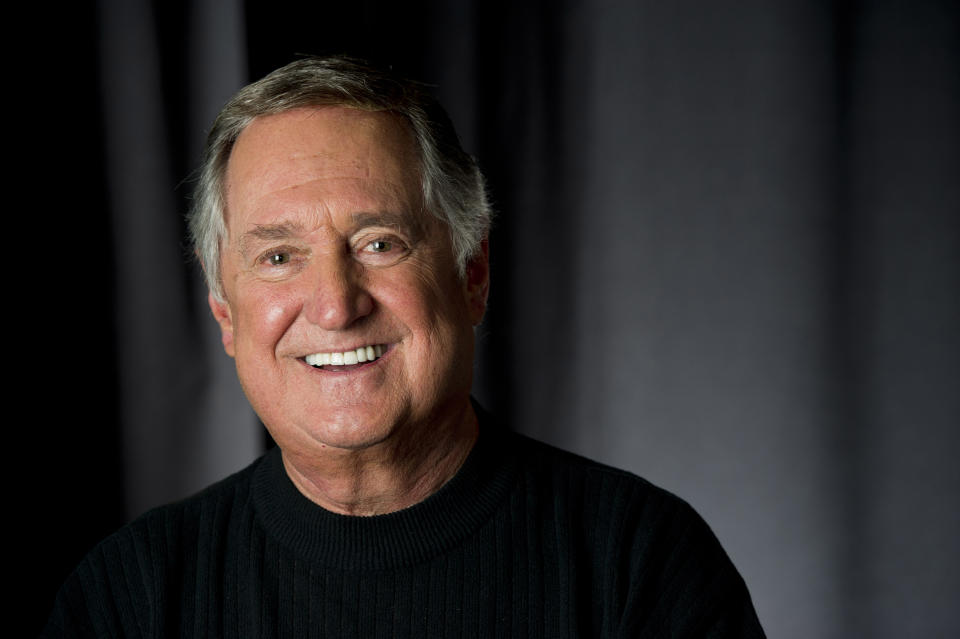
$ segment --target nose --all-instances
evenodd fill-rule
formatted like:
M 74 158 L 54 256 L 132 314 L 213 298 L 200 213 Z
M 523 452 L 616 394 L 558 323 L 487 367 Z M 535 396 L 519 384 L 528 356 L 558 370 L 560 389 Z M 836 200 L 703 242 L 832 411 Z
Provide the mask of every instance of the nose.
M 311 277 L 312 291 L 305 305 L 306 318 L 312 323 L 327 330 L 342 330 L 348 328 L 358 320 L 370 314 L 373 309 L 373 299 L 364 286 L 359 272 L 359 266 L 347 258 L 340 256 L 328 256 L 316 260 L 315 271 Z

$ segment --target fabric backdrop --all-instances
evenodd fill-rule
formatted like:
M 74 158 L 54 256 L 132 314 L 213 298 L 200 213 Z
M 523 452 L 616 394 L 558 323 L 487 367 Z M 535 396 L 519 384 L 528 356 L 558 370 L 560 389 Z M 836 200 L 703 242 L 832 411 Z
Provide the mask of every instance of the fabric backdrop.
M 67 109 L 58 101 L 45 107 L 59 146 L 71 151 L 42 195 L 54 217 L 69 265 L 56 286 L 56 309 L 40 330 L 73 334 L 78 368 L 45 410 L 33 449 L 45 452 L 31 517 L 36 530 L 58 531 L 29 571 L 38 624 L 62 578 L 97 539 L 149 507 L 184 496 L 246 464 L 262 451 L 268 439 L 243 398 L 205 303 L 205 291 L 185 240 L 183 217 L 205 133 L 222 103 L 241 85 L 304 53 L 346 53 L 370 57 L 433 85 L 489 180 L 498 217 L 491 238 L 493 279 L 489 312 L 481 329 L 475 394 L 524 433 L 634 472 L 686 498 L 708 520 L 751 588 L 761 621 L 771 637 L 849 637 L 956 636 L 960 631 L 960 336 L 960 8 L 950 1 L 616 2 L 597 0 L 330 3 L 102 0 L 61 15 L 68 55 L 59 77 L 72 88 Z

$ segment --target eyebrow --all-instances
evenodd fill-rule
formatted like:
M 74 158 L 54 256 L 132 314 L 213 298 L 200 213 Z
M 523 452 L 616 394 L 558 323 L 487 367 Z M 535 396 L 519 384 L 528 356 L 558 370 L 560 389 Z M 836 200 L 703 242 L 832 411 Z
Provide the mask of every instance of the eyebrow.
M 304 235 L 306 230 L 302 224 L 291 222 L 283 222 L 275 224 L 258 224 L 252 229 L 244 233 L 239 240 L 239 245 L 241 253 L 246 254 L 250 243 L 255 240 L 264 241 L 270 241 L 283 240 Z
M 424 227 L 420 217 L 407 214 L 386 211 L 384 212 L 358 212 L 351 215 L 353 231 L 368 227 L 379 226 L 395 228 L 409 233 L 414 239 L 418 239 L 424 235 Z

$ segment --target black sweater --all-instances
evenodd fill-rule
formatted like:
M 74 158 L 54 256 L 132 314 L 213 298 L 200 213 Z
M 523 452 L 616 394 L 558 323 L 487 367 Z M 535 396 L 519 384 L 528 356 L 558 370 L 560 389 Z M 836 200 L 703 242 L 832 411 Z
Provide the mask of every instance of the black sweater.
M 476 446 L 457 475 L 432 497 L 408 509 L 372 518 L 332 514 L 308 501 L 289 481 L 276 448 L 243 470 L 187 500 L 149 512 L 99 544 L 64 583 L 43 636 L 126 637 L 759 637 L 763 636 L 745 584 L 705 523 L 685 502 L 635 476 L 583 459 L 485 423 Z

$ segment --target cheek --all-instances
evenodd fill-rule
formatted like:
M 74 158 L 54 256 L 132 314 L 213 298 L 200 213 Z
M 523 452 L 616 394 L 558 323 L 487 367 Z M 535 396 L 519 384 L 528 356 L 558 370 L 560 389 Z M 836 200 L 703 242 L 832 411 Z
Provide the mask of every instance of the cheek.
M 267 325 L 277 325 L 282 323 L 287 311 L 283 305 L 279 304 L 275 304 L 267 307 L 265 314 L 265 321 Z
M 455 276 L 441 279 L 440 274 L 423 269 L 417 272 L 417 277 L 396 283 L 390 289 L 389 303 L 396 314 L 413 334 L 413 349 L 410 356 L 415 360 L 417 373 L 422 376 L 445 376 L 450 374 L 448 367 L 460 361 L 467 354 L 463 351 L 469 347 L 468 341 L 472 339 L 472 325 L 466 311 L 464 299 Z
M 272 347 L 277 343 L 297 316 L 299 308 L 294 295 L 286 295 L 279 291 L 275 291 L 268 294 L 248 296 L 245 304 L 243 316 L 245 320 L 241 326 L 239 338 L 249 343 Z

